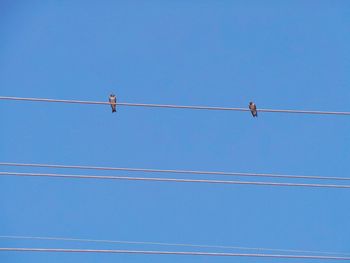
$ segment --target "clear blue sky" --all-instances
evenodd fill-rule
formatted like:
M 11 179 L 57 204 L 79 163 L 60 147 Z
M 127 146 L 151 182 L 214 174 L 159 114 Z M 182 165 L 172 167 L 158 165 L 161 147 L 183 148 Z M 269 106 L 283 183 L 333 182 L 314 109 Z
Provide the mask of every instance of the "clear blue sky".
M 344 1 L 191 1 L 0 1 L 0 95 L 105 101 L 111 92 L 115 92 L 120 102 L 158 103 L 244 107 L 253 99 L 260 108 L 272 108 L 349 111 L 350 83 L 350 2 Z M 50 236 L 244 246 L 305 249 L 350 252 L 350 194 L 348 190 L 134 182 L 0 177 L 0 234 Z M 349 176 L 350 118 L 343 116 L 315 116 L 262 113 L 254 120 L 248 112 L 216 112 L 118 107 L 118 114 L 111 114 L 110 106 L 75 105 L 1 101 L 0 161 L 138 167 L 168 169 L 193 169 L 333 176 Z M 289 260 L 160 256 L 0 253 L 0 262 L 87 262 L 293 262 Z M 158 247 L 94 245 L 57 242 L 0 240 L 0 246 L 38 247 L 162 249 Z M 0 170 L 64 172 L 59 170 L 7 168 Z

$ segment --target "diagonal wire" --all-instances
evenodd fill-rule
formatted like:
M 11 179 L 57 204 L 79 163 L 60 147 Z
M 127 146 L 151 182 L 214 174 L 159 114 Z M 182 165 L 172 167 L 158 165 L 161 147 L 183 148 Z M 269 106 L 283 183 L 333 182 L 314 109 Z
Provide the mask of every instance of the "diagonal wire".
M 7 172 L 0 172 L 0 175 L 7 176 L 35 177 L 45 177 L 73 179 L 90 179 L 113 180 L 143 181 L 169 182 L 195 183 L 219 184 L 240 185 L 247 185 L 268 186 L 283 187 L 287 186 L 292 187 L 300 187 L 323 188 L 331 188 L 346 189 L 350 189 L 350 185 L 326 184 L 315 184 L 293 183 L 287 183 L 265 182 L 237 181 L 214 180 L 196 179 L 187 179 L 179 178 L 181 179 L 167 178 L 160 178 L 138 177 L 116 176 L 108 176 L 86 175 L 67 174 L 39 173 L 29 173 Z
M 70 253 L 98 253 L 121 254 L 128 254 L 151 255 L 171 255 L 194 256 L 201 256 L 224 257 L 246 257 L 265 258 L 304 259 L 334 260 L 350 261 L 350 257 L 329 256 L 315 255 L 300 255 L 278 254 L 259 254 L 237 253 L 227 253 L 205 252 L 195 252 L 173 251 L 163 251 L 141 250 L 118 250 L 96 249 L 73 249 L 51 248 L 7 248 L 1 247 L 0 252 L 39 252 Z
M 277 178 L 300 179 L 327 180 L 350 181 L 350 178 L 346 177 L 336 177 L 318 176 L 296 175 L 277 174 L 263 173 L 255 173 L 233 172 L 211 171 L 187 170 L 163 169 L 130 168 L 122 167 L 112 167 L 90 166 L 69 165 L 47 164 L 21 163 L 16 163 L 0 162 L 0 166 L 7 166 L 26 167 L 49 168 L 77 169 L 88 170 L 118 171 L 140 172 L 151 173 L 167 173 L 184 174 L 207 175 L 237 176 L 248 177 L 264 177 Z
M 225 107 L 203 106 L 180 105 L 164 104 L 155 104 L 137 103 L 117 102 L 117 105 L 122 106 L 148 107 L 159 108 L 187 109 L 202 110 L 209 110 L 232 111 L 251 111 L 247 108 L 231 107 Z M 108 102 L 94 101 L 72 100 L 53 99 L 41 98 L 12 97 L 4 96 L 0 96 L 0 100 L 30 101 L 35 102 L 53 102 L 60 103 L 83 104 L 87 104 L 104 105 L 111 104 Z M 303 114 L 326 115 L 350 115 L 350 112 L 346 111 L 326 111 L 304 110 L 298 110 L 276 109 L 258 109 L 259 112 L 282 113 L 296 113 Z
M 247 250 L 262 251 L 295 253 L 305 253 L 320 254 L 337 255 L 350 256 L 350 254 L 346 253 L 339 252 L 319 251 L 308 250 L 290 249 L 283 249 L 252 247 L 235 246 L 215 245 L 192 244 L 182 243 L 170 243 L 160 242 L 138 241 L 112 240 L 100 239 L 86 239 L 82 238 L 60 237 L 53 237 L 31 236 L 26 236 L 4 235 L 0 235 L 0 238 L 15 239 L 39 240 L 64 241 L 71 241 L 91 243 L 101 243 L 120 244 L 143 245 L 157 245 L 161 246 L 182 247 L 202 248 L 221 249 Z

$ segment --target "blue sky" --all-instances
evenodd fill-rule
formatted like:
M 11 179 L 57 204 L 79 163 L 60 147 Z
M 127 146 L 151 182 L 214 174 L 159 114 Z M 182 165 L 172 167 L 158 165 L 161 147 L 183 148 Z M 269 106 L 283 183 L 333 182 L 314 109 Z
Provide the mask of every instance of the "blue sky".
M 261 108 L 349 111 L 350 55 L 350 2 L 344 1 L 232 1 L 79 1 L 0 1 L 0 96 L 15 96 L 106 101 L 111 92 L 116 93 L 120 102 L 156 103 L 245 107 L 251 99 Z M 0 235 L 64 236 L 86 238 L 300 249 L 350 252 L 349 194 L 348 190 L 134 182 L 0 177 Z M 16 162 L 136 167 L 170 169 L 191 169 L 338 176 L 348 176 L 349 160 L 350 122 L 347 116 L 316 116 L 262 113 L 254 120 L 248 112 L 219 112 L 118 107 L 118 114 L 111 114 L 109 106 L 78 105 L 1 101 L 0 161 Z M 160 256 L 0 253 L 1 262 L 226 262 L 256 262 L 257 259 Z M 39 247 L 165 249 L 160 247 L 123 246 L 54 242 L 0 240 L 0 247 Z M 13 168 L 2 167 L 1 171 L 64 172 L 58 170 Z M 258 262 L 278 262 L 269 258 Z

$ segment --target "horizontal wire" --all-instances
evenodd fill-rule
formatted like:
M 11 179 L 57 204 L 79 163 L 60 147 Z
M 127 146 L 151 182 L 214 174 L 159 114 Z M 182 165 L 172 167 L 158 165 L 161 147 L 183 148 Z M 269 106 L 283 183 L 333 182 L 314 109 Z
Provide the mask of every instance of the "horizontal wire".
M 121 102 L 117 102 L 117 105 L 122 106 L 150 107 L 163 108 L 185 109 L 206 110 L 236 111 L 251 111 L 247 108 L 227 107 L 199 106 L 182 105 L 160 104 L 131 103 Z M 62 103 L 85 104 L 95 104 L 109 105 L 109 102 L 93 101 L 70 100 L 39 98 L 13 97 L 0 96 L 0 100 L 30 101 L 35 102 L 53 102 Z M 329 115 L 350 115 L 350 112 L 346 111 L 325 111 L 303 110 L 296 110 L 274 109 L 258 109 L 259 112 L 282 113 L 293 113 L 306 114 Z
M 342 255 L 349 256 L 349 253 L 336 252 L 322 251 L 302 250 L 292 249 L 285 249 L 263 248 L 250 247 L 236 246 L 212 245 L 195 244 L 175 243 L 154 242 L 140 241 L 111 240 L 97 239 L 67 238 L 69 237 L 49 237 L 27 236 L 20 236 L 4 235 L 0 235 L 0 238 L 15 239 L 43 240 L 62 241 L 72 241 L 92 243 L 102 243 L 121 244 L 144 245 L 158 245 L 162 246 L 183 247 L 205 248 L 218 249 L 223 249 L 246 250 L 250 250 L 270 252 L 305 253 L 321 254 L 336 255 Z
M 154 255 L 165 255 L 200 256 L 233 257 L 245 257 L 268 258 L 273 258 L 296 259 L 308 259 L 331 260 L 344 260 L 350 261 L 350 257 L 329 256 L 315 255 L 300 255 L 278 254 L 259 254 L 237 253 L 227 253 L 205 252 L 195 252 L 173 251 L 163 251 L 141 250 L 118 250 L 96 249 L 73 249 L 51 248 L 7 248 L 1 247 L 0 252 L 44 252 L 77 253 L 99 253 L 122 254 L 131 254 Z
M 116 171 L 142 172 L 149 173 L 167 173 L 184 174 L 207 175 L 237 176 L 252 177 L 264 177 L 277 178 L 300 179 L 327 180 L 350 181 L 350 178 L 344 177 L 334 177 L 318 176 L 296 175 L 273 174 L 265 173 L 253 173 L 233 172 L 211 171 L 185 170 L 163 169 L 156 169 L 136 168 L 114 167 L 88 166 L 69 165 L 47 164 L 21 163 L 16 163 L 0 162 L 0 166 L 6 166 L 27 167 L 50 168 L 78 169 L 93 170 Z
M 188 179 L 160 178 L 138 177 L 116 176 L 107 176 L 85 175 L 66 174 L 38 173 L 29 173 L 7 172 L 0 172 L 0 176 L 20 176 L 27 177 L 25 176 L 34 177 L 47 177 L 84 179 L 116 180 L 142 181 L 172 182 L 193 183 L 221 184 L 240 185 L 247 185 L 270 186 L 279 186 L 301 187 L 324 188 L 329 188 L 350 189 L 350 185 L 323 184 L 314 184 L 292 183 L 287 183 L 265 182 L 237 181 L 214 180 L 196 179 Z

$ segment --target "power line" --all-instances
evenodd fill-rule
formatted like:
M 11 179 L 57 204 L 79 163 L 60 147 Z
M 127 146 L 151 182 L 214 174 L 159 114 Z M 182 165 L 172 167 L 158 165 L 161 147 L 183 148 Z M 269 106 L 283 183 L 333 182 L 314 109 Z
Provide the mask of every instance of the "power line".
M 264 251 L 266 252 L 271 251 L 276 252 L 299 253 L 327 254 L 330 255 L 350 255 L 349 253 L 318 251 L 307 250 L 287 249 L 261 248 L 251 247 L 234 246 L 214 245 L 191 244 L 177 243 L 152 242 L 144 241 L 134 241 L 116 240 L 94 239 L 73 238 L 69 237 L 53 237 L 23 236 L 1 235 L 0 234 L 0 238 L 15 239 L 43 240 L 60 241 L 70 241 L 92 243 L 107 243 L 114 244 L 149 245 L 169 246 L 176 247 L 191 247 L 200 248 L 223 249 L 246 250 Z
M 320 188 L 337 188 L 350 189 L 350 185 L 324 184 L 314 184 L 292 183 L 287 183 L 265 182 L 236 181 L 215 180 L 195 179 L 189 179 L 159 178 L 138 177 L 116 176 L 107 176 L 85 175 L 59 174 L 45 173 L 29 173 L 7 172 L 0 172 L 0 175 L 8 176 L 39 177 L 47 177 L 79 179 L 91 179 L 114 180 L 144 181 L 170 182 L 195 183 L 219 184 L 242 185 L 274 186 L 278 187 L 283 186 L 305 187 Z
M 135 103 L 117 102 L 117 106 L 128 106 L 143 107 L 164 108 L 183 109 L 206 110 L 234 111 L 251 111 L 247 108 L 231 107 L 225 107 L 203 106 L 177 105 L 165 104 L 155 104 Z M 30 101 L 35 102 L 48 102 L 63 103 L 80 104 L 109 105 L 109 102 L 93 101 L 71 100 L 52 99 L 42 98 L 11 97 L 0 96 L 0 100 Z M 350 112 L 328 111 L 301 110 L 296 110 L 274 109 L 258 109 L 259 112 L 284 113 L 290 113 L 322 115 L 350 115 Z
M 211 171 L 187 170 L 161 169 L 132 168 L 118 167 L 112 167 L 90 166 L 69 165 L 47 164 L 21 163 L 14 163 L 0 162 L 0 166 L 6 166 L 27 167 L 50 168 L 78 169 L 89 170 L 117 171 L 141 172 L 150 173 L 167 173 L 184 174 L 207 175 L 237 176 L 252 177 L 267 177 L 276 178 L 299 179 L 329 180 L 350 181 L 350 178 L 344 177 L 336 177 L 318 176 L 296 175 L 275 174 L 265 173 L 253 173 L 233 172 Z
M 259 254 L 237 253 L 227 253 L 205 252 L 195 252 L 173 251 L 163 251 L 141 250 L 118 250 L 96 249 L 72 249 L 50 248 L 0 248 L 0 252 L 45 252 L 68 253 L 98 253 L 121 254 L 131 254 L 154 255 L 163 255 L 202 256 L 225 257 L 245 257 L 268 258 L 301 259 L 308 259 L 331 260 L 345 260 L 349 261 L 350 257 L 329 256 L 313 255 L 300 255 L 278 254 Z

